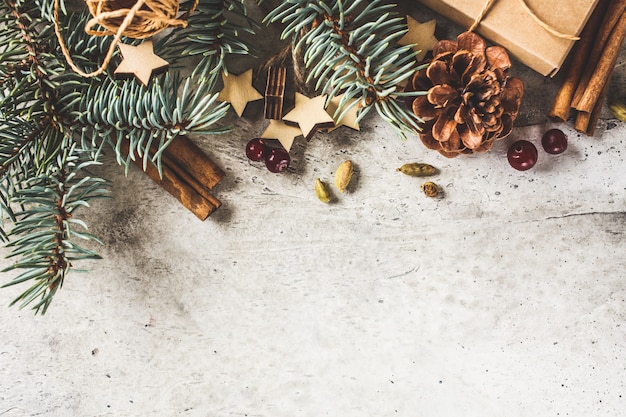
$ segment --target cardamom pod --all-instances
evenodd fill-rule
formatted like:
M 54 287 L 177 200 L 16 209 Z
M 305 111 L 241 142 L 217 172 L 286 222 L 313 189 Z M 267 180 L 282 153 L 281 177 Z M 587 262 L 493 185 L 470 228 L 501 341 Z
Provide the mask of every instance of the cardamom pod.
M 609 108 L 613 114 L 616 118 L 622 121 L 626 121 L 626 104 L 621 102 L 614 102 L 609 105 Z
M 415 177 L 423 177 L 435 175 L 437 173 L 437 169 L 431 165 L 423 163 L 408 163 L 403 165 L 396 170 L 403 173 L 403 174 Z
M 330 202 L 331 198 L 329 191 L 325 183 L 323 182 L 318 178 L 316 181 L 315 186 L 315 192 L 318 199 L 323 202 L 326 203 Z
M 335 176 L 335 185 L 339 190 L 339 191 L 344 193 L 349 184 L 353 174 L 353 165 L 351 160 L 347 160 L 342 163 L 338 166 Z
M 421 185 L 421 189 L 427 197 L 433 197 L 433 198 L 438 196 L 440 192 L 440 190 L 439 186 L 434 183 L 429 181 Z

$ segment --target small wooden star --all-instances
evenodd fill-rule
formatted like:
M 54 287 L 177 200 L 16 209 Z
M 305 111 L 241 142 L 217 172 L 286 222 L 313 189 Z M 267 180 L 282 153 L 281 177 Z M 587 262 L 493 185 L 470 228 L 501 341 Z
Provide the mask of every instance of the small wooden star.
M 408 32 L 397 42 L 401 45 L 413 45 L 413 49 L 417 54 L 417 60 L 419 61 L 423 60 L 426 55 L 434 46 L 439 41 L 434 35 L 436 24 L 436 20 L 431 20 L 424 23 L 420 23 L 407 14 L 407 20 Z
M 295 108 L 284 116 L 282 120 L 298 124 L 306 140 L 310 140 L 318 128 L 319 129 L 333 127 L 334 122 L 331 116 L 326 112 L 325 107 L 326 96 L 317 96 L 313 98 L 309 98 L 302 94 L 296 92 L 295 97 Z
M 155 54 L 153 50 L 153 43 L 150 39 L 137 46 L 129 45 L 120 43 L 118 46 L 123 59 L 113 74 L 133 74 L 143 85 L 147 85 L 153 73 L 164 69 L 168 67 L 169 63 Z
M 359 105 L 355 103 L 356 99 L 351 99 L 344 105 L 343 109 L 349 107 L 348 111 L 343 116 L 340 120 L 337 118 L 341 117 L 341 113 L 335 116 L 338 107 L 343 97 L 343 95 L 336 96 L 332 98 L 326 110 L 333 119 L 336 126 L 329 128 L 329 132 L 334 130 L 342 126 L 346 126 L 355 130 L 360 130 L 360 128 L 357 119 L 358 115 Z
M 262 99 L 263 97 L 252 85 L 252 78 L 253 72 L 251 68 L 249 70 L 240 75 L 228 74 L 225 72 L 222 73 L 222 78 L 224 86 L 220 92 L 218 97 L 218 101 L 229 102 L 239 117 L 241 117 L 248 103 L 254 101 Z
M 285 149 L 288 153 L 289 152 L 295 138 L 302 135 L 302 130 L 298 127 L 288 125 L 282 121 L 270 119 L 269 121 L 269 125 L 260 137 L 267 139 L 277 139 Z

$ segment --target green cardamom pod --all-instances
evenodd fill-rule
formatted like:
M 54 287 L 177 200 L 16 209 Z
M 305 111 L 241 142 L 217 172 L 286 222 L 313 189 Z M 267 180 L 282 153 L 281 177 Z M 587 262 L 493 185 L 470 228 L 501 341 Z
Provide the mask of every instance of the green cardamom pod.
M 423 177 L 435 175 L 437 173 L 437 169 L 431 165 L 423 163 L 408 163 L 403 165 L 396 170 L 403 173 L 403 174 L 415 177 Z
M 327 203 L 331 201 L 330 193 L 328 190 L 328 188 L 324 182 L 318 178 L 315 182 L 315 194 L 319 200 L 323 203 Z
M 330 202 L 331 198 L 329 191 L 325 183 L 323 182 L 318 178 L 316 181 L 315 186 L 315 192 L 318 199 L 323 202 L 326 203 Z
M 625 104 L 621 102 L 610 103 L 609 108 L 613 114 L 616 118 L 622 121 L 626 121 L 626 104 Z
M 338 166 L 335 176 L 335 185 L 339 190 L 339 191 L 344 193 L 349 184 L 353 174 L 353 166 L 352 161 L 347 160 L 342 163 Z

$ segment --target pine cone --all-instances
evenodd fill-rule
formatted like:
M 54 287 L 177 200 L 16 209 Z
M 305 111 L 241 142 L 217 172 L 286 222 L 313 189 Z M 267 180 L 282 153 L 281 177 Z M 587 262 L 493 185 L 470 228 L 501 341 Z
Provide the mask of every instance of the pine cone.
M 421 125 L 420 138 L 427 148 L 436 150 L 447 157 L 455 157 L 462 153 L 485 152 L 491 148 L 495 140 L 504 138 L 510 133 L 519 110 L 524 89 L 522 81 L 518 78 L 507 76 L 511 62 L 505 49 L 499 46 L 487 47 L 485 40 L 472 32 L 464 32 L 457 37 L 457 41 L 443 40 L 438 42 L 433 49 L 433 59 L 427 67 L 415 73 L 410 84 L 413 91 L 428 91 L 426 95 L 417 97 L 410 102 L 413 112 L 424 121 Z

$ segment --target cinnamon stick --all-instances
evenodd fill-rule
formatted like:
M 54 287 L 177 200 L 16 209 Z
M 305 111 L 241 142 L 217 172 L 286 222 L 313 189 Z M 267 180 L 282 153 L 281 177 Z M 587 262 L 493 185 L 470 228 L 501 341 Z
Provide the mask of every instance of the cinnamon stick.
M 266 119 L 281 120 L 282 118 L 282 113 L 284 97 L 286 76 L 286 67 L 281 67 L 271 66 L 268 70 L 268 76 L 265 93 L 265 106 L 264 113 Z
M 608 5 L 608 0 L 604 0 L 599 2 L 580 35 L 580 39 L 576 44 L 570 56 L 568 65 L 564 76 L 564 80 L 558 91 L 548 116 L 559 121 L 566 121 L 571 110 L 573 97 L 582 76 L 585 66 L 595 41 L 597 32 L 604 18 Z
M 166 165 L 162 165 L 162 176 L 160 176 L 156 167 L 152 164 L 147 164 L 145 172 L 150 178 L 166 191 L 176 198 L 181 204 L 196 215 L 200 220 L 204 220 L 219 207 L 220 203 L 216 199 L 209 200 L 203 195 L 183 180 L 171 169 Z M 134 161 L 138 166 L 142 166 L 141 160 Z
M 599 120 L 610 83 L 607 80 L 591 112 L 578 111 L 574 126 L 576 130 L 589 136 L 593 136 Z M 611 79 L 613 72 L 612 70 L 608 75 L 608 79 Z M 613 65 L 613 69 L 617 59 L 616 55 Z
M 601 95 L 606 83 L 610 83 L 610 78 L 620 52 L 626 33 L 626 13 L 623 12 L 618 22 L 606 43 L 595 69 L 592 73 L 588 83 L 580 100 L 575 108 L 578 110 L 591 113 Z
M 608 84 L 607 84 L 600 99 L 596 104 L 593 109 L 591 113 L 579 111 L 577 114 L 574 127 L 578 131 L 588 136 L 593 136 L 595 132 L 601 113 L 603 107 L 604 97 L 606 95 L 608 88 Z
M 161 165 L 162 176 L 152 162 L 147 164 L 144 171 L 146 175 L 179 201 L 185 207 L 197 216 L 200 220 L 204 220 L 220 206 L 221 202 L 211 195 L 205 187 L 179 165 L 178 161 L 183 161 L 182 165 L 186 164 L 185 159 L 181 159 L 180 155 L 194 154 L 200 159 L 209 160 L 208 169 L 191 168 L 196 172 L 213 172 L 217 169 L 223 178 L 223 172 L 212 163 L 204 153 L 197 155 L 193 152 L 195 144 L 181 136 L 181 140 L 175 139 L 172 143 L 176 142 L 174 156 L 170 151 L 171 144 L 161 155 L 162 167 Z M 129 150 L 128 141 L 123 140 L 121 144 L 122 152 L 128 156 Z M 133 162 L 143 170 L 143 161 L 138 158 Z M 150 154 L 156 152 L 156 148 L 150 148 Z M 214 180 L 208 182 L 213 186 L 218 182 Z
M 591 114 L 587 112 L 577 112 L 576 115 L 575 124 L 574 122 L 574 127 L 577 131 L 588 135 L 589 124 L 591 119 Z M 591 135 L 588 136 L 592 136 L 592 133 Z M 594 130 L 595 132 L 595 127 Z
M 208 205 L 213 208 L 206 215 L 207 217 L 222 204 L 222 203 L 209 193 L 208 188 L 196 178 L 189 174 L 179 163 L 180 160 L 175 160 L 167 150 L 161 155 L 161 159 L 163 175 L 165 178 L 165 168 L 172 171 L 177 180 L 187 185 L 207 201 Z M 203 221 L 206 217 L 202 218 L 199 216 Z M 151 153 L 154 151 L 151 147 Z
M 572 107 L 578 109 L 580 102 L 587 88 L 593 73 L 600 60 L 609 39 L 613 33 L 622 15 L 626 9 L 626 0 L 612 0 L 609 4 L 597 34 L 587 61 L 587 64 L 578 84 L 572 100 Z
M 168 146 L 166 152 L 172 160 L 191 176 L 210 190 L 225 176 L 224 172 L 205 154 L 203 150 L 199 147 L 186 136 L 177 136 Z
M 597 125 L 601 115 L 606 96 L 607 96 L 610 83 L 607 82 L 599 99 L 596 103 L 591 113 L 590 114 L 589 119 L 587 123 L 587 128 L 585 131 L 586 135 L 593 136 L 595 132 Z

